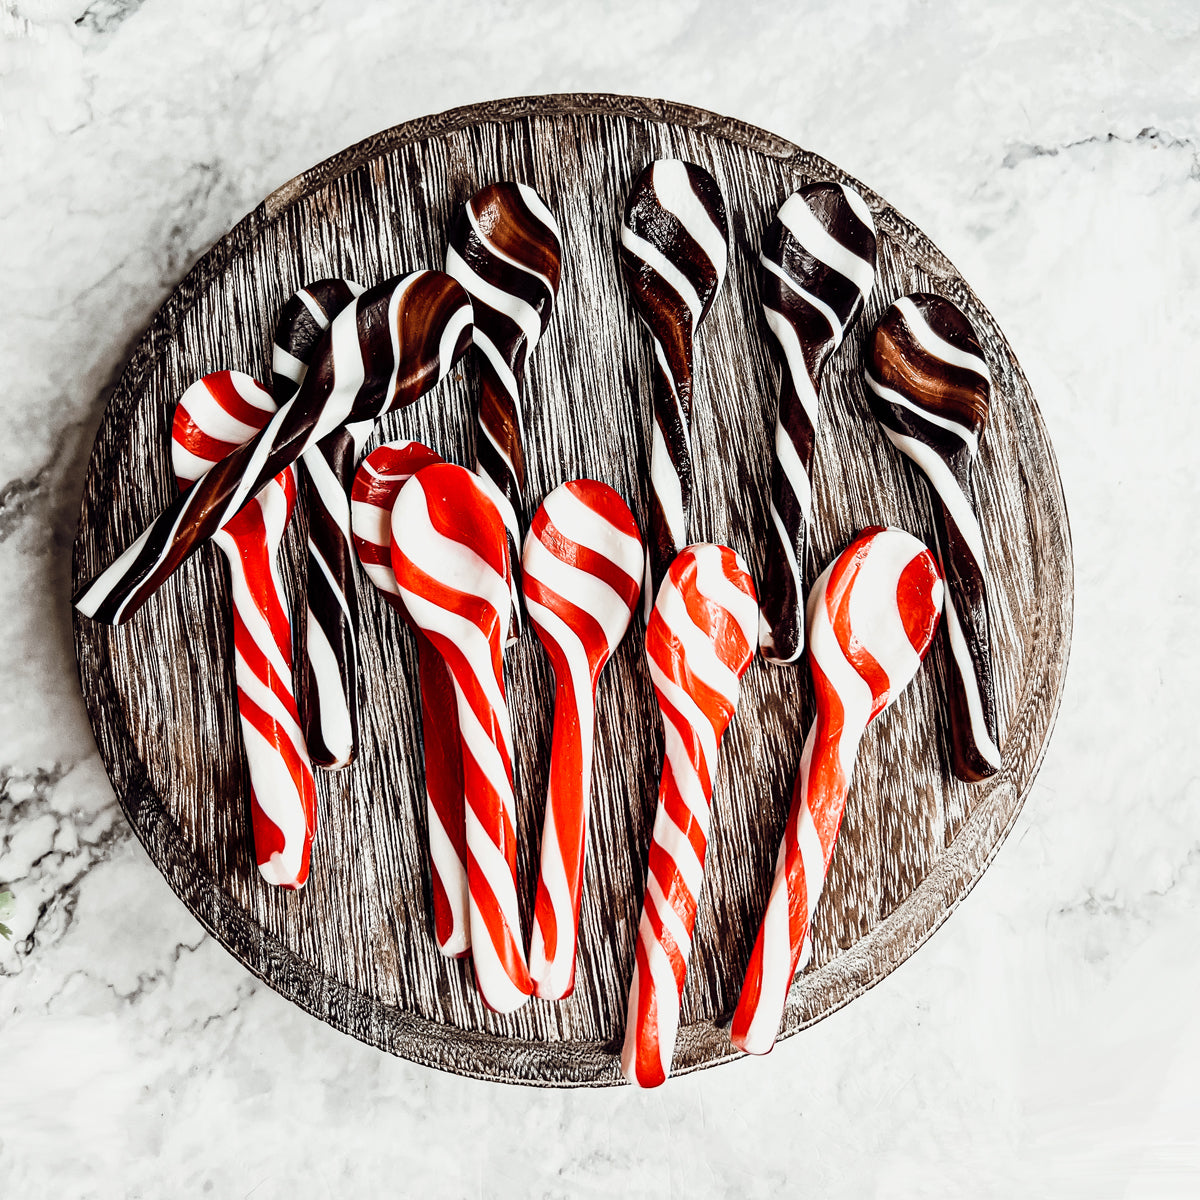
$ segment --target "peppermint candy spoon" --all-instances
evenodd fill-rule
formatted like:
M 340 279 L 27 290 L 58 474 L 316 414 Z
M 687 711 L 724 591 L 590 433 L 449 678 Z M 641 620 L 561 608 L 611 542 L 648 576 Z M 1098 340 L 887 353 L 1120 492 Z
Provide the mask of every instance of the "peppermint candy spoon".
M 621 1064 L 626 1078 L 641 1088 L 662 1084 L 669 1074 L 678 1030 L 681 1003 L 703 877 L 712 793 L 720 741 L 734 715 L 739 698 L 740 680 L 756 652 L 758 610 L 754 584 L 740 555 L 725 547 L 702 543 L 686 548 L 671 566 L 657 597 L 646 631 L 646 655 L 663 722 L 664 742 L 663 772 L 650 850 Z
M 958 778 L 975 783 L 1001 770 L 991 655 L 987 590 L 987 565 L 972 480 L 972 470 L 987 419 L 992 381 L 976 335 L 966 316 L 949 301 L 932 294 L 914 294 L 896 301 L 880 318 L 870 348 L 865 374 L 869 402 L 888 439 L 925 474 L 934 500 L 937 549 L 946 580 L 946 630 L 950 651 L 948 691 L 952 769 Z
M 693 396 L 693 357 L 695 336 L 724 280 L 728 256 L 728 224 L 723 196 L 715 179 L 701 167 L 673 158 L 653 161 L 636 180 L 627 200 L 620 237 L 622 269 L 638 315 L 653 337 L 655 358 L 647 557 L 643 601 L 647 618 L 658 587 L 674 559 L 687 543 L 688 519 L 694 480 L 690 440 L 690 418 Z
M 517 885 L 517 842 L 511 725 L 504 689 L 501 651 L 512 615 L 507 529 L 493 500 L 475 475 L 461 467 L 443 463 L 424 468 L 404 485 L 392 511 L 392 562 L 402 599 L 412 619 L 445 662 L 453 680 L 462 751 L 471 949 L 478 987 L 485 1002 L 495 1011 L 508 1014 L 525 1003 L 532 991 L 521 932 Z
M 391 559 L 391 515 L 401 488 L 420 469 L 443 461 L 437 453 L 415 440 L 382 444 L 365 457 L 355 474 L 351 494 L 351 523 L 355 550 L 366 573 L 383 598 L 413 630 L 417 642 L 422 715 L 422 729 L 435 939 L 442 954 L 452 958 L 464 954 L 470 947 L 469 904 L 464 819 L 462 755 L 453 682 L 441 657 L 411 620 L 402 601 Z
M 812 522 L 812 465 L 820 414 L 819 395 L 823 368 L 860 312 L 873 287 L 876 251 L 875 229 L 869 208 L 855 189 L 835 183 L 816 183 L 802 188 L 787 199 L 764 234 L 760 258 L 762 306 L 766 322 L 778 344 L 784 360 L 776 426 L 771 508 L 760 600 L 760 649 L 764 658 L 778 665 L 798 661 L 804 648 L 803 561 L 808 528 Z
M 470 344 L 472 314 L 469 297 L 457 282 L 441 272 L 423 271 L 390 280 L 363 294 L 335 318 L 314 352 L 314 362 L 295 397 L 280 408 L 262 431 L 215 466 L 196 485 L 165 508 L 124 553 L 76 594 L 75 605 L 82 614 L 114 625 L 128 620 L 185 558 L 244 506 L 268 481 L 332 431 L 349 422 L 371 419 L 411 404 L 443 378 Z
M 279 577 L 277 554 L 296 500 L 295 471 L 289 467 L 267 483 L 255 497 L 211 538 L 229 561 L 238 710 L 251 786 L 250 801 L 254 852 L 260 874 L 268 883 L 295 890 L 306 883 L 317 816 L 315 785 L 292 685 L 292 631 L 288 603 Z M 251 377 L 239 372 L 223 371 L 206 376 L 186 389 L 175 410 L 170 454 L 178 485 L 183 492 L 269 422 L 276 408 L 269 393 Z
M 809 596 L 807 645 L 816 698 L 816 716 L 806 739 L 771 892 L 732 1023 L 732 1043 L 747 1053 L 764 1054 L 774 1046 L 793 976 L 809 943 L 809 930 L 834 850 L 860 742 L 869 722 L 890 705 L 916 674 L 937 629 L 943 598 L 943 580 L 933 555 L 919 540 L 896 528 L 871 527 L 862 531 L 816 581 Z
M 301 494 L 307 518 L 306 620 L 297 673 L 300 707 L 312 762 L 326 769 L 340 769 L 353 761 L 357 748 L 357 594 L 353 585 L 348 494 L 357 460 L 374 424 L 369 420 L 336 429 L 301 455 Z M 293 295 L 282 309 L 275 331 L 272 360 L 272 392 L 278 406 L 285 404 L 298 392 L 321 337 L 333 318 L 365 291 L 361 285 L 348 280 L 326 279 L 311 283 Z
M 480 358 L 481 388 L 477 419 L 476 460 L 478 473 L 493 482 L 500 495 L 499 505 L 509 536 L 510 563 L 517 565 L 524 522 L 523 396 L 526 364 L 551 319 L 561 278 L 561 234 L 557 221 L 538 193 L 526 185 L 507 181 L 494 183 L 478 191 L 462 206 L 451 226 L 445 268 L 470 294 L 474 311 L 474 343 Z M 521 613 L 518 571 L 513 569 L 513 620 L 508 641 L 515 641 L 521 630 Z
M 610 486 L 590 479 L 563 483 L 546 497 L 534 518 L 524 546 L 522 588 L 529 618 L 551 661 L 557 680 L 549 781 L 529 966 L 538 997 L 559 1001 L 573 992 L 579 915 L 587 831 L 595 723 L 595 694 L 600 674 L 625 635 L 638 600 L 644 549 L 637 525 L 624 500 Z

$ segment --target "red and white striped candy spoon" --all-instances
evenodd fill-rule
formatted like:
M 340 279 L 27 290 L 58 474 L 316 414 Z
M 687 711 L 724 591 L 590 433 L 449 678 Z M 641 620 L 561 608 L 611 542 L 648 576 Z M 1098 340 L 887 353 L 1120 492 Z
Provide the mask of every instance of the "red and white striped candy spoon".
M 295 890 L 306 883 L 316 822 L 315 784 L 293 690 L 291 617 L 278 571 L 277 554 L 297 497 L 295 471 L 291 466 L 270 481 L 211 537 L 230 565 L 238 709 L 250 779 L 254 851 L 260 873 L 267 882 Z M 172 433 L 172 465 L 182 492 L 215 465 L 266 426 L 276 409 L 269 392 L 248 375 L 224 370 L 204 377 L 186 389 L 175 410 Z
M 900 529 L 873 527 L 862 531 L 815 582 L 807 606 L 807 644 L 816 697 L 816 716 L 805 743 L 773 886 L 732 1023 L 731 1038 L 746 1053 L 764 1054 L 772 1049 L 834 850 L 860 741 L 868 723 L 886 708 L 915 676 L 936 632 L 943 602 L 943 580 L 934 556 L 920 541 Z
M 645 551 L 637 525 L 625 501 L 610 486 L 590 479 L 563 483 L 546 497 L 536 514 L 524 544 L 522 589 L 528 615 L 550 658 L 557 680 L 550 772 L 529 968 L 538 997 L 560 1001 L 573 991 L 592 764 L 596 688 L 601 671 L 624 637 L 638 600 Z
M 645 897 L 639 926 L 622 1061 L 622 1072 L 636 1086 L 651 1087 L 663 1083 L 669 1073 L 678 1029 L 681 1001 L 702 883 L 713 786 L 720 740 L 734 715 L 739 697 L 740 679 L 758 649 L 758 608 L 754 584 L 741 557 L 727 547 L 699 543 L 683 550 L 671 564 L 652 611 L 646 633 L 646 655 L 663 720 L 664 764 L 647 870 Z
M 435 938 L 442 953 L 452 958 L 464 954 L 470 947 L 469 905 L 464 822 L 462 758 L 453 681 L 441 657 L 411 620 L 401 599 L 391 558 L 391 514 L 403 485 L 420 469 L 443 461 L 435 451 L 413 440 L 383 444 L 369 454 L 358 467 L 352 486 L 350 517 L 354 546 L 366 573 L 385 600 L 413 630 L 418 648 L 425 772 Z
M 471 946 L 478 988 L 486 1004 L 497 1012 L 510 1013 L 525 1003 L 532 991 L 521 932 L 517 885 L 517 843 L 511 724 L 504 691 L 501 650 L 508 634 L 512 603 L 507 531 L 498 509 L 475 475 L 459 466 L 442 463 L 422 469 L 403 487 L 392 512 L 392 561 L 402 599 L 412 619 L 446 663 L 453 678 L 462 750 Z

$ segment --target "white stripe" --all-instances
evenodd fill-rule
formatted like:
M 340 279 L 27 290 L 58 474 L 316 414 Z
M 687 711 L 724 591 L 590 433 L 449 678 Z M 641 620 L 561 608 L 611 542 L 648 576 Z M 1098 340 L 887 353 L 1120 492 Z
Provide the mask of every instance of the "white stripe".
M 433 871 L 442 883 L 452 920 L 452 928 L 446 939 L 439 947 L 443 955 L 456 956 L 470 947 L 469 908 L 469 892 L 466 868 L 427 793 L 427 811 L 430 859 Z
M 768 271 L 779 278 L 794 293 L 814 309 L 826 320 L 830 327 L 830 339 L 835 349 L 840 344 L 844 336 L 845 328 L 838 313 L 825 301 L 803 287 L 797 279 L 791 275 L 779 264 L 764 254 L 760 254 L 760 263 Z M 774 311 L 764 302 L 763 306 L 765 311 Z
M 333 755 L 333 766 L 347 765 L 351 756 L 353 740 L 350 712 L 342 684 L 338 660 L 323 628 L 313 612 L 309 608 L 306 627 L 306 649 L 317 686 L 321 735 L 326 747 Z
M 622 245 L 659 275 L 668 290 L 673 291 L 686 305 L 691 313 L 693 327 L 698 323 L 703 306 L 698 293 L 683 272 L 655 246 L 635 233 L 627 225 L 622 225 L 620 233 Z
M 850 185 L 841 184 L 840 188 L 848 204 L 858 219 L 866 226 L 873 236 L 877 234 L 876 228 L 872 213 L 867 203 L 860 193 Z
M 484 231 L 474 210 L 472 201 L 464 205 L 464 211 L 476 237 L 491 255 L 525 274 L 537 279 L 543 283 L 553 297 L 556 290 L 548 276 L 537 270 L 530 264 L 517 259 L 501 249 L 489 235 Z
M 686 545 L 687 535 L 686 514 L 684 510 L 680 478 L 668 450 L 658 420 L 652 420 L 651 485 L 659 501 L 673 547 L 678 551 Z
M 960 349 L 937 334 L 908 295 L 895 301 L 894 305 L 908 325 L 913 337 L 926 352 L 950 365 L 964 369 L 979 375 L 990 385 L 991 379 L 985 360 L 974 353 Z
M 944 609 L 949 639 L 956 670 L 962 681 L 964 694 L 967 702 L 972 738 L 977 749 L 986 762 L 997 770 L 1001 769 L 1002 763 L 1000 750 L 990 734 L 984 714 L 975 669 L 949 589 L 944 596 Z
M 732 706 L 736 705 L 739 691 L 739 677 L 720 657 L 710 633 L 696 625 L 688 610 L 682 593 L 673 584 L 663 589 L 656 603 L 655 610 L 670 632 L 681 644 L 683 649 L 681 668 L 685 678 L 694 678 L 718 693 Z M 705 718 L 704 725 L 711 727 L 710 722 Z M 758 616 L 756 608 L 753 620 Z
M 926 422 L 955 434 L 964 442 L 972 459 L 977 455 L 979 446 L 976 433 L 965 425 L 934 412 L 911 401 L 900 393 L 881 384 L 874 378 L 869 369 L 864 369 L 864 379 L 870 389 L 887 404 L 910 411 Z
M 272 353 L 272 371 L 273 375 L 288 379 L 298 387 L 302 381 L 308 369 L 308 364 L 292 354 L 282 345 L 274 343 Z
M 525 578 L 540 584 L 561 599 L 592 616 L 603 630 L 609 655 L 619 645 L 629 624 L 631 612 L 623 597 L 602 579 L 560 560 L 531 532 L 526 541 L 521 563 Z M 585 656 L 584 671 L 588 672 Z M 527 605 L 534 602 L 527 597 Z
M 561 244 L 561 231 L 555 216 L 537 192 L 532 187 L 518 182 L 517 187 L 525 204 L 532 214 L 545 224 Z
M 959 531 L 982 573 L 986 562 L 981 530 L 970 501 L 963 492 L 949 467 L 933 449 L 919 440 L 897 432 L 884 424 L 884 433 L 900 450 L 911 458 L 926 475 Z
M 635 581 L 639 578 L 643 549 L 641 539 L 620 529 L 600 513 L 581 500 L 568 486 L 562 485 L 550 493 L 541 504 L 556 529 L 565 537 L 584 548 L 602 556 Z
M 768 326 L 779 341 L 784 354 L 787 369 L 790 374 L 796 393 L 814 431 L 814 437 L 819 425 L 820 410 L 818 394 L 810 376 L 796 330 L 786 317 L 764 304 L 763 310 Z
M 753 647 L 757 616 L 757 602 L 747 565 L 739 553 L 734 554 L 734 567 L 747 582 L 749 590 L 744 590 L 725 573 L 722 547 L 706 544 L 693 547 L 696 565 L 695 586 L 700 595 L 726 610 L 739 627 L 749 646 Z
M 776 427 L 775 448 L 776 456 L 787 484 L 796 498 L 803 517 L 803 526 L 798 532 L 802 534 L 812 521 L 812 489 L 808 473 L 800 459 L 788 430 L 782 421 L 778 421 Z M 785 536 L 785 543 L 793 554 L 790 539 Z M 798 587 L 797 595 L 801 594 Z
M 715 290 L 719 288 L 726 272 L 728 249 L 726 238 L 705 207 L 694 189 L 684 161 L 676 159 L 663 159 L 655 162 L 652 171 L 653 189 L 662 207 L 674 215 L 706 256 L 714 269 L 717 277 Z
M 505 291 L 482 278 L 461 256 L 453 246 L 448 246 L 445 271 L 462 285 L 472 298 L 510 320 L 521 330 L 531 350 L 540 338 L 542 327 L 541 318 L 536 310 L 517 295 Z
M 853 283 L 866 299 L 873 289 L 875 273 L 873 264 L 847 248 L 828 231 L 800 193 L 792 193 L 779 210 L 778 219 L 799 243 L 805 252 Z

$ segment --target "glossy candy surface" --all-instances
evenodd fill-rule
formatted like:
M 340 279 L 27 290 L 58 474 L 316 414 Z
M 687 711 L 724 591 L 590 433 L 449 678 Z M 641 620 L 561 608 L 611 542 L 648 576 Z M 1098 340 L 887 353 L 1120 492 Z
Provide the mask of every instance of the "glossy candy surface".
M 809 931 L 836 843 L 860 741 L 869 723 L 894 701 L 917 672 L 936 631 L 942 607 L 943 583 L 936 561 L 927 547 L 903 530 L 874 527 L 862 531 L 816 581 L 809 596 L 807 645 L 816 701 L 816 716 L 805 742 L 773 885 L 732 1023 L 731 1038 L 736 1046 L 749 1053 L 767 1053 L 775 1043 L 793 976 L 810 949 Z
M 725 278 L 728 256 L 728 225 L 724 199 L 717 181 L 701 167 L 676 159 L 654 160 L 635 181 L 627 199 L 620 235 L 621 267 L 638 315 L 652 336 L 655 358 L 650 453 L 650 485 L 646 577 L 642 591 L 647 618 L 658 588 L 673 560 L 688 542 L 688 520 L 694 480 L 690 425 L 693 396 L 693 361 L 695 337 Z
M 552 663 L 557 682 L 549 779 L 529 967 L 539 998 L 558 1000 L 570 995 L 574 986 L 578 918 L 582 889 L 595 728 L 595 693 L 601 672 L 626 633 L 639 597 L 644 548 L 636 523 L 624 500 L 610 486 L 590 479 L 565 483 L 549 494 L 536 513 L 523 550 L 523 590 L 529 618 Z
M 511 586 L 507 532 L 496 505 L 475 475 L 461 467 L 442 463 L 423 468 L 404 485 L 392 510 L 392 562 L 402 600 L 411 618 L 444 661 L 453 679 L 462 753 L 471 950 L 479 992 L 490 1008 L 507 1014 L 525 1003 L 532 991 L 521 932 L 517 886 L 517 840 L 511 723 L 504 690 L 502 651 L 511 616 Z
M 239 717 L 251 786 L 250 805 L 254 854 L 261 876 L 270 883 L 287 888 L 300 888 L 307 880 L 317 816 L 315 785 L 293 689 L 291 616 L 278 571 L 278 551 L 296 501 L 295 470 L 287 467 L 212 537 L 229 563 L 233 622 L 234 669 Z M 205 376 L 187 389 L 177 405 L 173 421 L 171 455 L 177 483 L 184 492 L 269 422 L 276 408 L 269 393 L 247 374 L 224 371 Z
M 948 665 L 951 762 L 956 776 L 971 782 L 987 778 L 1001 768 L 988 605 L 988 569 L 971 474 L 986 424 L 992 381 L 977 338 L 966 316 L 952 303 L 936 295 L 916 294 L 897 300 L 880 318 L 869 348 L 865 379 L 872 409 L 889 440 L 925 475 L 934 500 L 937 546 L 946 581 L 946 634 L 950 652 Z
M 681 1002 L 702 884 L 718 748 L 738 704 L 741 678 L 756 653 L 758 609 L 754 585 L 740 556 L 727 547 L 699 543 L 684 550 L 673 562 L 656 599 L 646 633 L 646 657 L 662 717 L 664 741 L 663 771 L 647 866 L 645 894 L 637 936 L 634 971 L 629 994 L 622 1064 L 624 1075 L 639 1087 L 658 1086 L 668 1077 L 679 1026 Z

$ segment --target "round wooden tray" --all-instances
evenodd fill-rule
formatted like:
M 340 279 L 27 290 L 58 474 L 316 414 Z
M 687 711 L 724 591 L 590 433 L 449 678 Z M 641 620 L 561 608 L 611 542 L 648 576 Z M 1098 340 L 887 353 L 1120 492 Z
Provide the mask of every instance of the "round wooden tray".
M 337 274 L 371 284 L 406 270 L 442 264 L 451 212 L 482 184 L 505 177 L 533 184 L 558 215 L 564 234 L 563 283 L 554 320 L 530 363 L 527 418 L 528 508 L 562 480 L 589 475 L 610 482 L 644 515 L 651 350 L 620 280 L 616 250 L 619 215 L 632 180 L 650 158 L 676 155 L 704 165 L 724 186 L 731 223 L 730 275 L 700 335 L 693 440 L 699 475 L 691 535 L 735 546 L 759 570 L 779 370 L 759 313 L 757 254 L 762 231 L 789 192 L 817 178 L 852 182 L 870 202 L 880 232 L 878 280 L 869 304 L 825 373 L 807 582 L 866 524 L 892 523 L 932 540 L 927 491 L 871 420 L 858 379 L 863 340 L 886 304 L 913 289 L 943 293 L 970 314 L 994 375 L 994 402 L 975 477 L 992 577 L 991 607 L 1004 771 L 983 786 L 952 780 L 941 708 L 946 654 L 941 638 L 915 683 L 865 736 L 836 854 L 815 922 L 813 963 L 791 989 L 783 1037 L 847 1004 L 909 956 L 953 910 L 994 856 L 1029 790 L 1057 713 L 1071 637 L 1072 573 L 1067 515 L 1052 450 L 1027 381 L 997 324 L 939 250 L 876 194 L 826 161 L 764 131 L 687 106 L 612 95 L 560 95 L 480 104 L 404 124 L 348 149 L 275 191 L 198 263 L 163 306 L 137 347 L 103 419 L 88 469 L 73 563 L 76 583 L 107 565 L 172 496 L 168 433 L 175 401 L 195 377 L 225 367 L 267 378 L 272 327 L 282 304 L 304 282 Z M 340 774 L 318 774 L 320 824 L 309 886 L 295 895 L 264 886 L 249 855 L 246 779 L 234 706 L 226 576 L 213 549 L 194 556 L 128 626 L 115 629 L 75 617 L 80 678 L 102 758 L 129 820 L 159 869 L 195 915 L 249 970 L 306 1010 L 359 1039 L 417 1062 L 480 1078 L 556 1085 L 615 1084 L 661 754 L 659 722 L 642 656 L 640 618 L 603 678 L 576 992 L 560 1005 L 536 1000 L 507 1018 L 482 1008 L 465 962 L 441 959 L 431 938 L 413 642 L 360 576 L 364 709 L 360 761 Z M 741 706 L 720 752 L 706 875 L 675 1060 L 676 1075 L 733 1057 L 726 1030 L 761 914 L 812 702 L 805 669 L 755 662 L 744 679 Z M 506 659 L 516 738 L 524 925 L 528 931 L 547 772 L 553 689 L 542 647 L 528 634 Z M 471 361 L 427 399 L 381 422 L 376 438 L 417 437 L 456 461 L 471 463 L 475 369 Z M 302 530 L 291 530 L 289 578 L 297 579 Z

